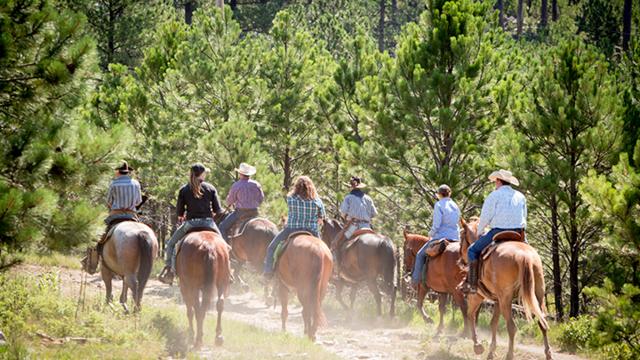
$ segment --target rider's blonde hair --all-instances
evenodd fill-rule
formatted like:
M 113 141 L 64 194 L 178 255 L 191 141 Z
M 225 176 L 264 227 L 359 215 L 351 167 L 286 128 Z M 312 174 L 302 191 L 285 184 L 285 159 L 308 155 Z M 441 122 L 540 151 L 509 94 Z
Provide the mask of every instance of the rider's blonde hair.
M 296 179 L 293 187 L 287 196 L 292 196 L 297 195 L 301 198 L 307 200 L 317 199 L 317 193 L 314 185 L 311 179 L 307 176 L 301 176 Z

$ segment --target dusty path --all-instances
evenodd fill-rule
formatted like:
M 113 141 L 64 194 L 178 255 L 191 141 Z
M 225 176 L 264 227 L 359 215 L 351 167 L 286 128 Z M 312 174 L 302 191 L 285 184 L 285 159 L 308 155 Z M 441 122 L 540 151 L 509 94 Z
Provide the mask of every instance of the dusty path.
M 396 319 L 391 321 L 373 316 L 366 318 L 347 318 L 346 313 L 331 306 L 324 306 L 329 325 L 319 330 L 317 343 L 342 358 L 349 359 L 475 359 L 485 358 L 472 355 L 470 340 L 459 340 L 452 336 L 448 336 L 437 339 L 428 339 L 425 332 L 402 323 Z M 233 292 L 226 302 L 223 317 L 244 322 L 269 331 L 280 331 L 280 307 L 267 307 L 263 298 L 252 292 Z M 48 269 L 36 266 L 26 265 L 19 267 L 17 271 L 34 274 L 52 271 L 59 273 L 64 293 L 76 297 L 80 286 L 82 273 L 78 271 L 58 268 Z M 179 290 L 177 286 L 169 287 L 152 278 L 148 283 L 144 296 L 143 303 L 159 305 L 163 303 L 181 303 Z M 296 301 L 290 301 L 288 327 L 287 331 L 297 336 L 302 336 L 303 330 L 302 325 L 301 310 Z M 517 344 L 516 359 L 544 359 L 544 354 L 541 346 Z M 88 275 L 88 292 L 104 294 L 104 287 L 99 275 Z M 559 353 L 554 353 L 554 358 L 560 360 L 581 360 L 577 356 Z M 114 299 L 118 298 L 121 285 L 117 280 L 114 284 Z M 504 339 L 501 339 L 501 346 L 498 350 L 498 359 L 505 355 Z M 278 354 L 283 358 L 295 358 L 297 354 Z M 205 352 L 198 355 L 210 358 L 212 355 Z M 489 339 L 488 334 L 481 334 L 482 339 Z M 335 296 L 330 292 L 328 297 Z

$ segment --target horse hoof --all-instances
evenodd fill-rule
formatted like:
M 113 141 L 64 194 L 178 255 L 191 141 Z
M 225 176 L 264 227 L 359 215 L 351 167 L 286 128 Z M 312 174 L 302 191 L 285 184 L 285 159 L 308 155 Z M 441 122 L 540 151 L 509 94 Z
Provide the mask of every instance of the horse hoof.
M 222 335 L 218 335 L 217 337 L 216 335 L 215 344 L 216 346 L 220 346 L 223 345 L 224 341 L 224 339 Z
M 484 348 L 481 344 L 477 344 L 475 345 L 474 346 L 474 351 L 476 355 L 479 355 L 483 353 L 484 352 Z

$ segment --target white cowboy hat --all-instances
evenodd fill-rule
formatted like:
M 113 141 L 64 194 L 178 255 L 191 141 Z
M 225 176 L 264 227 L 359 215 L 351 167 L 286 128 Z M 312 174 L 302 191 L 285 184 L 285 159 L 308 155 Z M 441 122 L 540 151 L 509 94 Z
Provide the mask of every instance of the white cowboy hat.
M 235 171 L 246 176 L 251 176 L 255 174 L 256 172 L 256 168 L 246 163 L 241 163 L 239 167 L 235 169 Z
M 489 180 L 494 181 L 497 179 L 505 180 L 504 181 L 514 185 L 517 186 L 519 185 L 519 182 L 517 178 L 513 176 L 511 172 L 507 170 L 501 169 L 497 171 L 495 171 L 488 176 Z

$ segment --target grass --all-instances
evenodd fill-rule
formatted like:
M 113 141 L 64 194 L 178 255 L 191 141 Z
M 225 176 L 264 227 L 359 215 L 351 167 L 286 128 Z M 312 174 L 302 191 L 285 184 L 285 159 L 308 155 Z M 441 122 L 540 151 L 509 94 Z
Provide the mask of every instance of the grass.
M 37 277 L 16 273 L 0 275 L 0 327 L 7 338 L 8 344 L 0 347 L 0 359 L 36 358 L 41 359 L 157 359 L 169 356 L 176 357 L 198 358 L 203 356 L 224 359 L 241 359 L 259 357 L 263 359 L 278 359 L 288 354 L 304 354 L 307 359 L 331 359 L 336 357 L 306 339 L 280 332 L 272 333 L 241 323 L 223 318 L 223 333 L 226 343 L 221 347 L 214 347 L 215 316 L 207 316 L 205 326 L 204 353 L 190 352 L 187 331 L 187 321 L 183 307 L 176 304 L 147 304 L 139 315 L 123 315 L 118 306 L 115 310 L 103 304 L 102 295 L 97 293 L 87 294 L 85 309 L 76 315 L 76 300 L 65 296 L 58 276 L 51 272 Z M 72 341 L 59 345 L 46 344 L 36 333 L 44 333 L 54 338 L 81 337 L 91 339 L 86 344 L 80 344 Z
M 22 259 L 24 263 L 46 267 L 60 267 L 77 270 L 81 269 L 80 259 L 83 257 L 80 255 L 74 255 L 64 254 L 57 252 L 42 253 L 34 252 L 30 252 L 25 254 Z

